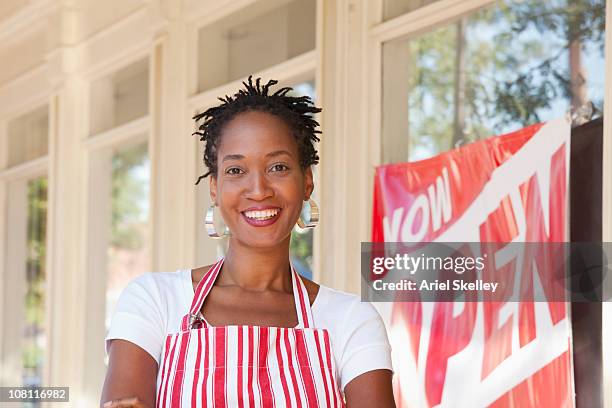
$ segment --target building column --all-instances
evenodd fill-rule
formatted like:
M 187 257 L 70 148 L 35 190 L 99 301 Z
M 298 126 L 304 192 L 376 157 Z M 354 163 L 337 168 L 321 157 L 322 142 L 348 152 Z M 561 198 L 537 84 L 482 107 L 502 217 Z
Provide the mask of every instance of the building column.
M 87 224 L 85 210 L 87 186 L 86 153 L 82 141 L 87 136 L 86 121 L 88 103 L 86 81 L 78 75 L 77 66 L 82 58 L 75 44 L 75 29 L 80 17 L 77 8 L 66 2 L 61 11 L 60 45 L 50 57 L 48 63 L 51 69 L 52 94 L 50 104 L 50 131 L 48 215 L 48 259 L 47 294 L 48 327 L 46 386 L 70 386 L 70 396 L 71 406 L 98 406 L 98 395 L 85 395 L 84 389 L 85 357 L 89 347 L 99 346 L 86 343 L 85 330 L 88 317 L 86 307 L 87 274 L 85 258 L 86 249 L 84 228 Z
M 83 161 L 85 154 L 82 147 L 82 138 L 85 133 L 81 119 L 85 113 L 85 86 L 82 80 L 72 75 L 67 75 L 52 100 L 51 111 L 56 120 L 57 128 L 51 132 L 48 213 L 49 232 L 48 251 L 50 258 L 48 265 L 49 321 L 48 357 L 49 365 L 49 385 L 71 385 L 70 395 L 71 401 L 78 401 L 81 393 L 84 355 L 86 348 L 84 340 L 84 330 L 87 317 L 85 303 L 86 281 L 87 275 L 83 256 L 85 252 L 83 235 L 81 230 L 84 220 L 83 194 L 86 190 L 85 169 Z M 70 54 L 73 50 L 65 50 L 62 52 Z
M 194 185 L 196 170 L 196 145 L 189 126 L 187 110 L 187 84 L 188 62 L 189 44 L 186 23 L 183 18 L 182 2 L 163 0 L 160 6 L 160 12 L 168 23 L 163 32 L 157 34 L 151 60 L 152 64 L 151 102 L 152 132 L 151 155 L 153 185 L 152 187 L 154 238 L 154 269 L 160 271 L 171 271 L 193 265 L 196 245 L 195 208 L 196 198 Z
M 321 103 L 324 108 L 321 119 L 323 133 L 321 140 L 321 186 L 321 219 L 315 246 L 320 255 L 317 264 L 319 270 L 317 278 L 321 283 L 338 289 L 356 293 L 360 292 L 360 242 L 369 240 L 369 226 L 371 218 L 372 184 L 373 180 L 372 159 L 374 152 L 370 150 L 367 73 L 367 48 L 369 22 L 370 18 L 367 0 L 325 0 L 318 3 L 322 9 L 318 16 L 323 20 L 319 52 L 317 83 L 320 87 Z

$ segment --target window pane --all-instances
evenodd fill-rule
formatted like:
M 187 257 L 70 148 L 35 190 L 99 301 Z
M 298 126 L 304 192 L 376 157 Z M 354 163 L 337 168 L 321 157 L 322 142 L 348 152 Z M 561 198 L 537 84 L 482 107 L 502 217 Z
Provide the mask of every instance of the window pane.
M 46 269 L 45 259 L 46 253 L 46 225 L 47 203 L 47 180 L 45 176 L 28 182 L 27 187 L 27 200 L 28 206 L 27 225 L 26 272 L 25 313 L 25 323 L 23 335 L 22 352 L 23 386 L 43 386 L 42 379 L 43 374 L 46 338 L 45 321 L 45 291 Z
M 148 59 L 143 59 L 105 78 L 96 81 L 91 84 L 90 101 L 90 133 L 93 135 L 113 128 L 144 116 L 148 114 L 149 80 Z
M 313 229 L 307 229 L 303 230 L 296 226 L 292 232 L 291 237 L 291 243 L 290 247 L 291 261 L 294 267 L 299 274 L 311 280 L 313 276 L 312 268 L 313 246 Z
M 107 251 L 108 263 L 106 325 L 108 330 L 113 310 L 120 293 L 133 278 L 150 270 L 149 211 L 150 166 L 146 142 L 114 152 L 112 157 L 111 202 L 111 232 L 109 246 Z
M 605 0 L 555 1 L 502 1 L 417 38 L 392 40 L 383 45 L 383 159 L 385 163 L 427 158 L 459 144 L 518 129 L 531 124 L 561 117 L 571 108 L 591 100 L 599 111 L 603 110 Z
M 401 15 L 415 10 L 419 8 L 435 2 L 440 0 L 384 0 L 383 5 L 383 19 L 388 20 L 397 17 Z
M 292 231 L 290 250 L 292 263 L 299 274 L 309 279 L 313 277 L 312 267 L 313 249 L 313 229 L 302 229 L 297 226 Z M 291 86 L 295 89 L 287 94 L 291 96 L 308 96 L 315 102 L 315 85 L 314 80 L 304 82 Z M 317 166 L 313 166 L 313 175 L 316 181 Z M 312 198 L 316 200 L 314 192 Z M 315 185 L 315 192 L 317 190 Z
M 9 122 L 7 130 L 8 140 L 8 167 L 23 163 L 27 161 L 45 156 L 48 152 L 48 133 L 49 127 L 48 106 L 46 105 L 19 117 Z
M 311 50 L 315 49 L 315 29 L 316 25 L 315 0 L 298 0 L 288 1 L 268 0 L 255 2 L 254 4 L 215 23 L 202 28 L 199 33 L 199 46 L 198 87 L 201 92 L 270 67 Z

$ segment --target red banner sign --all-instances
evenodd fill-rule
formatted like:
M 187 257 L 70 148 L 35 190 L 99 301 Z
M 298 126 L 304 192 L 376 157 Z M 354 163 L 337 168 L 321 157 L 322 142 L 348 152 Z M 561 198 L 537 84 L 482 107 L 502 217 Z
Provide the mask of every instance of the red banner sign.
M 567 242 L 567 198 L 570 126 L 564 119 L 529 127 L 513 133 L 477 142 L 423 161 L 379 166 L 375 175 L 372 242 Z M 541 407 L 574 407 L 571 350 L 571 330 L 567 304 L 559 302 L 416 302 L 377 303 L 388 325 L 395 370 L 394 385 L 397 404 L 401 407 L 431 407 L 435 406 L 470 407 L 492 406 Z M 539 262 L 552 261 L 544 259 L 521 264 L 500 245 L 499 250 L 490 257 L 492 270 L 520 281 L 517 291 L 533 287 Z

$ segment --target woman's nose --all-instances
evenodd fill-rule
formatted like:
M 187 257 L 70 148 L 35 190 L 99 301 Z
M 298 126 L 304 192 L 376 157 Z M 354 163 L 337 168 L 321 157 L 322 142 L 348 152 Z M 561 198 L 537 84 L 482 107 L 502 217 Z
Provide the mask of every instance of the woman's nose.
M 251 172 L 251 175 L 248 180 L 247 193 L 247 198 L 258 201 L 261 201 L 272 196 L 273 194 L 273 190 L 265 174 L 260 172 Z

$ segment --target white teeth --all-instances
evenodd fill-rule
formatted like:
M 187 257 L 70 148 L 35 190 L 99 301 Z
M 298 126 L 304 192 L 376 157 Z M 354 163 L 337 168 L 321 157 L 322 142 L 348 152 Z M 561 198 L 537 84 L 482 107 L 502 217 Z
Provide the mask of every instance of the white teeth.
M 243 213 L 249 218 L 253 219 L 262 220 L 269 219 L 277 215 L 280 210 L 281 209 L 266 209 L 268 210 L 252 211 L 247 211 Z

